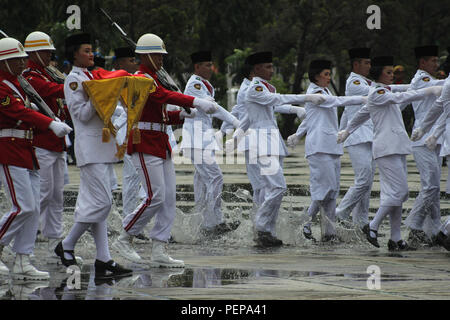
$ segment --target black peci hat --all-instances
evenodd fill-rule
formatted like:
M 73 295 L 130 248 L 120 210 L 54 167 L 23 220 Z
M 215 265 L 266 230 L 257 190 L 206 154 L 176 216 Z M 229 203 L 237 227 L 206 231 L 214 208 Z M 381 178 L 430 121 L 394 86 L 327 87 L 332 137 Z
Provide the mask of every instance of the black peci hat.
M 245 61 L 245 65 L 246 64 L 253 66 L 257 64 L 266 63 L 272 63 L 272 52 L 266 51 L 264 52 L 258 52 L 248 56 Z
M 71 46 L 81 45 L 82 44 L 89 44 L 91 43 L 91 39 L 90 34 L 86 33 L 80 33 L 69 36 L 65 40 L 65 47 L 67 48 Z
M 114 50 L 115 58 L 116 59 L 130 57 L 135 57 L 135 53 L 133 48 L 129 47 L 119 47 L 121 48 L 117 48 Z
M 332 62 L 328 60 L 314 60 L 310 62 L 309 69 L 319 69 L 321 70 L 326 69 L 331 69 Z
M 440 54 L 438 53 L 439 49 L 438 46 L 432 45 L 428 45 L 426 46 L 422 46 L 414 48 L 416 59 L 427 56 L 437 56 Z
M 350 59 L 362 58 L 365 59 L 370 59 L 370 55 L 371 49 L 369 48 L 352 48 L 348 50 L 348 51 Z
M 199 52 L 192 53 L 191 56 L 191 60 L 193 64 L 199 63 L 201 62 L 212 61 L 212 56 L 211 51 L 197 51 Z
M 379 57 L 374 57 L 371 62 L 371 65 L 374 66 L 382 67 L 383 66 L 393 66 L 394 64 L 394 57 L 392 56 L 377 56 Z

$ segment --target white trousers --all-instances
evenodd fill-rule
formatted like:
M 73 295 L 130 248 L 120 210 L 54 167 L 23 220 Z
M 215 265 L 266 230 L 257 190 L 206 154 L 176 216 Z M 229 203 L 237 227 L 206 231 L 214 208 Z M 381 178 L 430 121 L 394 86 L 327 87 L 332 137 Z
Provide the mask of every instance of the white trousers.
M 55 152 L 40 148 L 36 148 L 36 154 L 39 162 L 40 188 L 40 230 L 45 237 L 52 238 L 61 238 L 63 234 L 63 217 L 64 199 L 63 195 L 65 178 L 66 161 L 64 152 Z
M 253 201 L 255 205 L 260 206 L 264 201 L 264 192 L 265 188 L 264 185 L 264 181 L 261 176 L 261 169 L 258 163 L 251 163 L 248 149 L 245 152 L 245 157 L 247 173 L 250 182 L 252 186 L 253 192 Z
M 31 254 L 33 253 L 39 222 L 40 180 L 38 171 L 14 166 L 0 165 L 0 179 L 5 189 L 5 193 L 9 199 L 12 205 L 10 211 L 3 215 L 0 221 L 0 244 L 6 246 L 13 240 L 14 242 L 12 250 L 19 254 Z
M 413 155 L 420 174 L 421 182 L 421 189 L 410 212 L 408 219 L 410 228 L 417 230 L 423 230 L 424 221 L 427 216 L 431 218 L 432 230 L 432 234 L 438 234 L 440 225 L 441 225 L 440 202 L 440 182 L 442 162 L 442 158 L 439 156 L 440 152 L 440 145 L 438 145 L 435 150 L 431 151 L 425 146 L 413 147 Z
M 407 168 L 406 159 L 406 155 L 390 155 L 382 157 L 376 159 L 376 163 L 379 169 L 380 179 L 380 206 L 384 206 L 388 207 L 393 206 L 401 206 L 408 198 Z
M 223 188 L 223 175 L 221 170 L 217 163 L 216 163 L 214 150 L 190 149 L 184 149 L 184 154 L 190 157 L 195 168 L 194 177 L 194 192 L 196 205 L 203 208 L 203 219 L 202 228 L 210 229 L 223 222 L 223 215 L 221 207 L 222 201 L 221 197 Z
M 165 159 L 142 153 L 132 153 L 132 160 L 141 179 L 142 184 L 145 188 L 147 196 L 135 210 L 123 219 L 123 227 L 128 234 L 137 236 L 154 216 L 156 220 L 154 226 L 150 233 L 150 238 L 165 242 L 167 242 L 170 237 L 172 227 L 176 212 L 176 186 L 175 171 L 172 159 L 167 152 L 167 158 Z
M 372 142 L 368 142 L 346 147 L 349 154 L 354 172 L 354 185 L 350 187 L 341 201 L 336 211 L 339 218 L 345 220 L 349 219 L 353 209 L 352 221 L 356 224 L 362 226 L 368 223 L 368 217 L 370 197 L 371 190 L 376 167 L 372 152 Z
M 260 168 L 260 174 L 264 187 L 264 200 L 258 209 L 255 216 L 255 227 L 257 231 L 269 232 L 275 236 L 275 231 L 277 219 L 282 200 L 284 193 L 287 189 L 282 167 L 283 163 L 283 157 L 275 156 L 259 156 L 257 162 Z
M 132 157 L 126 153 L 123 159 L 122 193 L 123 207 L 122 215 L 125 216 L 132 213 L 139 204 L 146 196 L 145 190 L 142 187 L 140 178 L 132 161 Z
M 74 222 L 95 223 L 105 221 L 110 213 L 112 205 L 112 188 L 111 173 L 113 169 L 113 163 L 97 163 L 93 164 L 88 164 L 80 167 L 80 185 L 74 215 Z

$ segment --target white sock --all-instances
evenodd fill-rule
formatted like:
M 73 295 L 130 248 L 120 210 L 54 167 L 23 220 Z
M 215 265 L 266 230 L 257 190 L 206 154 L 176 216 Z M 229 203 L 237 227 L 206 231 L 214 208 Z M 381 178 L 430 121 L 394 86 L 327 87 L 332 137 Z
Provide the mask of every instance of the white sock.
M 402 212 L 402 208 L 401 206 L 397 206 L 391 211 L 390 215 L 391 235 L 391 240 L 395 242 L 397 242 L 402 239 L 401 238 L 401 224 Z
M 86 223 L 76 222 L 73 226 L 69 233 L 66 237 L 62 242 L 63 249 L 66 250 L 74 250 L 77 241 L 90 226 L 91 225 L 90 223 Z M 64 253 L 64 257 L 67 259 L 71 259 L 73 258 L 70 254 L 66 253 Z
M 97 253 L 96 259 L 101 261 L 103 262 L 107 262 L 112 259 L 111 258 L 111 257 L 108 245 L 107 225 L 107 221 L 92 224 L 92 232 L 94 239 L 96 245 Z
M 379 226 L 388 213 L 391 211 L 392 207 L 388 206 L 380 206 L 374 218 L 370 223 L 369 226 L 371 230 L 373 230 L 378 231 L 379 227 Z M 375 233 L 371 232 L 370 231 L 370 236 L 372 237 L 376 237 Z

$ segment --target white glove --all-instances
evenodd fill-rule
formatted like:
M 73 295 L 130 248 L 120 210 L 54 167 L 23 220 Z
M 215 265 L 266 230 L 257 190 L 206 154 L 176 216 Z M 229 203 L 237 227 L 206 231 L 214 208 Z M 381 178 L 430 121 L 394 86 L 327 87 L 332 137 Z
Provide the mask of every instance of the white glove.
M 290 113 L 292 114 L 296 114 L 300 121 L 304 119 L 306 116 L 306 112 L 304 108 L 303 107 L 299 107 L 293 106 L 290 109 Z
M 228 139 L 230 140 L 226 140 L 225 147 L 225 152 L 228 153 L 232 153 L 235 149 L 236 148 L 235 139 Z
M 364 104 L 367 104 L 368 100 L 368 96 L 364 96 L 360 97 L 362 98 Z
M 49 129 L 52 130 L 57 137 L 62 137 L 66 135 L 72 131 L 72 128 L 66 124 L 62 122 L 52 121 L 49 126 Z
M 215 138 L 217 143 L 220 147 L 221 148 L 222 148 L 223 140 L 223 134 L 221 130 L 218 130 L 215 134 Z
M 191 108 L 190 111 L 191 113 L 190 114 L 186 112 L 187 111 L 183 109 L 180 113 L 179 115 L 180 119 L 189 118 L 193 118 L 195 117 L 197 112 L 198 112 L 198 110 Z
M 428 149 L 432 151 L 436 148 L 437 144 L 437 139 L 434 135 L 430 135 L 425 141 L 425 143 Z
M 338 132 L 337 137 L 337 143 L 342 143 L 348 138 L 349 134 L 350 133 L 346 130 L 342 130 Z
M 235 139 L 239 142 L 244 135 L 245 137 L 245 133 L 241 128 L 237 128 L 233 134 L 233 139 Z
M 306 102 L 310 102 L 314 104 L 320 104 L 326 101 L 326 98 L 321 94 L 306 94 L 305 96 L 305 100 Z
M 287 139 L 287 144 L 288 146 L 293 148 L 294 147 L 299 143 L 300 139 L 296 134 L 294 134 L 290 135 Z
M 423 136 L 424 134 L 423 130 L 419 127 L 419 128 L 414 129 L 411 135 L 411 141 L 416 141 L 420 140 Z
M 433 86 L 429 87 L 424 89 L 424 90 L 427 95 L 431 95 L 440 96 L 442 91 L 443 86 Z
M 240 124 L 240 121 L 236 118 L 237 119 L 233 120 L 233 126 L 234 128 L 238 128 Z
M 195 98 L 193 102 L 193 106 L 203 111 L 208 114 L 211 114 L 217 111 L 218 110 L 218 106 L 216 102 L 209 100 L 209 101 L 205 99 L 199 98 Z

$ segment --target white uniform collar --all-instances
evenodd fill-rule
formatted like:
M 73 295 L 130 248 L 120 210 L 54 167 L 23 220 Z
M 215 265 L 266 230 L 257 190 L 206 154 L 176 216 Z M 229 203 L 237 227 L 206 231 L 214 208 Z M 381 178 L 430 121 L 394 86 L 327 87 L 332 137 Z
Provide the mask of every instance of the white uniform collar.
M 422 74 L 420 75 L 425 75 L 430 77 L 434 79 L 435 78 L 426 71 L 421 69 L 418 69 L 418 73 Z
M 369 82 L 370 83 L 375 82 L 371 80 L 364 76 L 360 74 L 354 73 L 356 72 L 351 72 L 350 75 L 350 77 L 357 77 Z
M 77 71 L 85 72 L 89 72 L 90 71 L 86 68 L 83 68 L 75 66 L 74 67 L 73 65 L 72 70 Z

